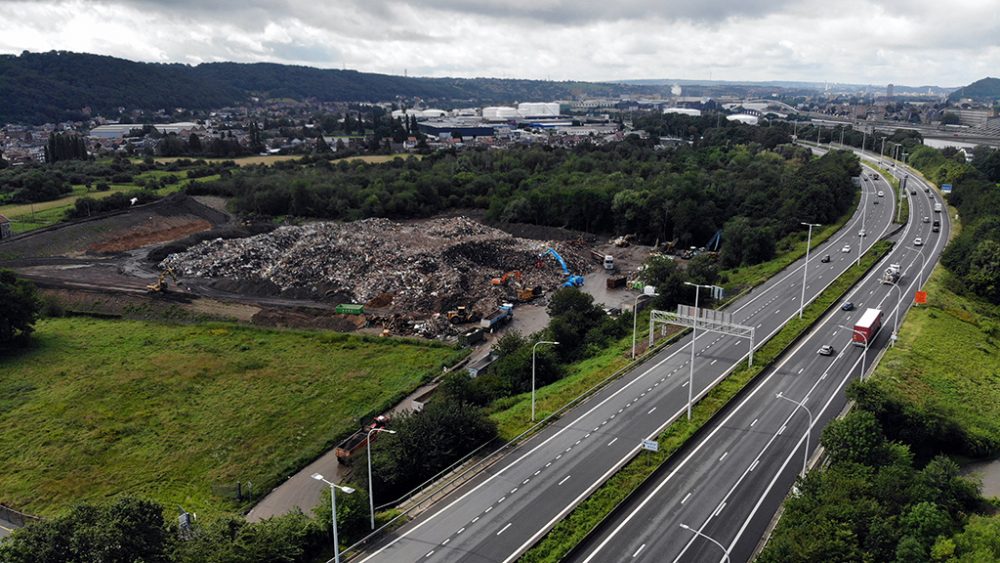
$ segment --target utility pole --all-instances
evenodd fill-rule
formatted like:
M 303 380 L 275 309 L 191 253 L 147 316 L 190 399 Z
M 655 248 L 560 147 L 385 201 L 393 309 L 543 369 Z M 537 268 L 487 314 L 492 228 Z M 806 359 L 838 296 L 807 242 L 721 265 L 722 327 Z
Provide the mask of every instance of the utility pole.
M 821 224 L 814 224 L 802 222 L 801 224 L 808 227 L 807 250 L 806 258 L 803 270 L 803 277 L 801 298 L 800 302 L 799 319 L 802 319 L 804 306 L 807 277 L 808 265 L 810 253 L 811 241 L 811 231 L 814 226 L 818 227 Z

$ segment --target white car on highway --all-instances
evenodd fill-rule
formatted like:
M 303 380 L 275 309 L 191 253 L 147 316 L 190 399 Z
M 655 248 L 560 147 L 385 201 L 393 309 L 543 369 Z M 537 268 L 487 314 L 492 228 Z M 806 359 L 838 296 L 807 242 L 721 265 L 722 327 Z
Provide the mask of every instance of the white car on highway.
M 846 244 L 842 247 L 841 252 L 844 253 L 849 253 L 851 250 L 851 246 L 848 244 Z
M 922 238 L 918 237 L 914 239 L 914 246 L 922 246 L 923 244 Z

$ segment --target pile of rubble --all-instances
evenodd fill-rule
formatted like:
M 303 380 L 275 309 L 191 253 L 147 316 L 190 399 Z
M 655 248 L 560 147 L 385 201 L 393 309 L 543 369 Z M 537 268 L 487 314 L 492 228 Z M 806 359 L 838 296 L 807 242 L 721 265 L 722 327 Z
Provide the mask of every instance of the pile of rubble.
M 241 239 L 205 241 L 182 253 L 170 255 L 161 264 L 184 276 L 246 283 L 248 287 L 270 287 L 278 295 L 290 295 L 337 303 L 364 303 L 371 312 L 386 318 L 426 319 L 426 324 L 435 325 L 429 332 L 442 331 L 434 315 L 464 305 L 483 315 L 511 298 L 509 285 L 496 287 L 490 281 L 510 271 L 521 271 L 520 286 L 550 291 L 560 287 L 564 274 L 556 261 L 545 253 L 548 243 L 517 238 L 464 217 L 454 217 L 399 224 L 380 217 L 348 223 L 327 222 L 281 227 L 269 233 Z M 587 249 L 570 241 L 551 245 L 563 256 L 574 273 L 584 273 L 592 267 L 586 257 Z

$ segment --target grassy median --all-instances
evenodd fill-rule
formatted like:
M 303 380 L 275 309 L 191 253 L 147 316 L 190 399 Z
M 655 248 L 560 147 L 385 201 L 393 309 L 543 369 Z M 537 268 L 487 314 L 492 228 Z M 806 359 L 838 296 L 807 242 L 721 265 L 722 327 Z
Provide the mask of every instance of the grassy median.
M 740 367 L 714 388 L 693 407 L 691 420 L 682 417 L 671 424 L 656 438 L 660 445 L 658 452 L 642 451 L 563 519 L 538 543 L 521 558 L 521 562 L 547 562 L 560 560 L 593 530 L 620 504 L 661 466 L 698 430 L 779 357 L 831 307 L 839 301 L 892 247 L 891 242 L 881 241 L 862 257 L 860 268 L 854 265 L 806 308 L 802 319 L 794 319 L 788 323 L 755 354 L 755 365 L 751 367 Z
M 146 496 L 174 509 L 178 504 L 193 512 L 209 513 L 242 507 L 229 495 L 236 482 L 252 481 L 256 493 L 265 492 L 359 426 L 359 420 L 387 408 L 464 353 L 443 345 L 419 341 L 369 338 L 333 333 L 257 329 L 227 324 L 176 325 L 76 317 L 40 320 L 30 350 L 0 357 L 0 467 L 0 502 L 40 515 L 56 515 L 77 501 L 98 501 L 122 492 Z

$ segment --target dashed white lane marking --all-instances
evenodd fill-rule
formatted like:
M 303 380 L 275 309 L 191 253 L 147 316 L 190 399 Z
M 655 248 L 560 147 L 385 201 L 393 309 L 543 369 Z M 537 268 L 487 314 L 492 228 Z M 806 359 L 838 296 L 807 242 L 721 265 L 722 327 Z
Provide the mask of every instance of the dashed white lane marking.
M 646 544 L 644 543 L 633 553 L 632 558 L 634 558 L 638 556 L 643 550 L 645 548 Z
M 498 536 L 500 535 L 509 528 L 512 524 L 513 523 L 509 523 L 506 525 L 498 531 L 496 535 Z
M 497 504 L 499 504 L 505 501 L 507 497 L 505 496 L 503 497 L 501 497 L 497 502 Z
M 426 558 L 428 558 L 432 556 L 434 552 L 434 550 L 432 550 L 426 554 L 425 557 Z
M 609 446 L 610 446 L 618 440 L 618 437 L 617 437 L 613 439 L 606 445 Z
M 656 409 L 658 407 L 654 407 L 648 411 L 647 414 L 647 415 L 651 415 Z
M 684 384 L 683 382 L 682 387 L 686 387 L 688 385 L 689 381 L 684 381 Z
M 724 508 L 726 506 L 726 502 L 722 502 L 713 514 L 713 516 L 718 516 Z
M 478 515 L 477 517 L 473 518 L 472 523 L 476 523 L 480 518 Z
M 510 492 L 509 494 L 514 494 L 519 489 L 516 487 L 514 487 Z
M 728 451 L 724 453 L 721 456 L 718 461 L 720 462 L 724 460 L 728 455 Z
M 572 475 L 568 475 L 565 477 L 557 483 L 557 485 L 561 485 L 565 483 L 571 476 Z
M 523 485 L 527 484 L 530 480 L 530 478 L 526 478 L 522 483 L 522 485 Z M 537 475 L 537 472 L 534 474 Z
M 692 495 L 693 494 L 689 492 L 686 496 L 682 499 L 681 504 L 685 504 L 687 500 L 689 500 Z
M 716 364 L 718 360 L 716 358 L 714 361 L 713 359 L 711 363 L 710 361 L 710 365 L 712 365 Z
M 759 459 L 757 460 L 755 460 L 750 467 L 749 471 L 753 471 L 759 463 Z
M 447 538 L 442 542 L 442 546 L 444 546 L 451 541 L 451 538 Z
M 801 368 L 798 372 L 798 374 L 802 374 L 804 370 L 804 368 Z
M 784 425 L 778 430 L 777 434 L 780 435 L 783 433 L 786 428 L 786 426 Z
M 757 423 L 759 419 L 756 418 L 751 422 L 750 427 L 752 427 Z

